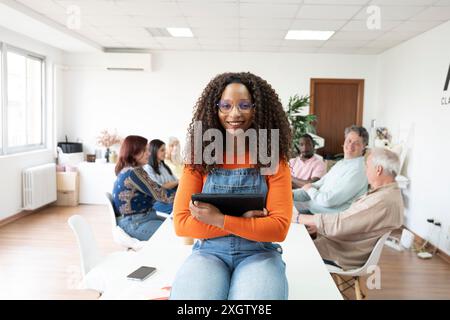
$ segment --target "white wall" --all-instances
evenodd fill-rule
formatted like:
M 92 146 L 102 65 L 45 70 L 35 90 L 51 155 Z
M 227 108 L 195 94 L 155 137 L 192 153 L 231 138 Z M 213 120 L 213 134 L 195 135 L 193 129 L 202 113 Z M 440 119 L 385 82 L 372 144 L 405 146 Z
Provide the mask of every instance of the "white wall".
M 19 212 L 22 211 L 22 195 L 21 190 L 22 186 L 21 171 L 25 168 L 54 161 L 54 155 L 53 148 L 55 137 L 54 117 L 57 114 L 54 109 L 52 81 L 53 67 L 55 63 L 61 63 L 62 59 L 62 52 L 58 50 L 18 34 L 14 32 L 0 27 L 0 42 L 4 42 L 11 45 L 37 53 L 46 57 L 47 66 L 46 70 L 47 78 L 47 94 L 48 98 L 47 103 L 49 109 L 47 123 L 46 131 L 48 143 L 48 148 L 44 150 L 28 153 L 5 156 L 0 156 L 0 220 Z
M 285 106 L 290 96 L 296 94 L 310 94 L 310 78 L 362 78 L 366 80 L 365 89 L 364 124 L 368 125 L 373 117 L 376 91 L 376 56 L 296 54 L 193 52 L 158 52 L 152 54 L 153 71 L 149 73 L 135 72 L 121 72 L 86 70 L 73 70 L 65 71 L 64 124 L 58 128 L 58 138 L 62 139 L 66 133 L 72 140 L 81 139 L 87 147 L 85 151 L 94 151 L 96 138 L 102 129 L 117 129 L 120 135 L 139 134 L 151 139 L 158 138 L 166 140 L 170 135 L 175 135 L 184 141 L 187 127 L 191 119 L 192 108 L 209 80 L 217 74 L 229 71 L 250 71 L 267 80 L 277 91 Z M 87 55 L 72 54 L 65 56 L 65 63 L 72 66 L 98 57 Z
M 414 126 L 414 133 L 412 143 L 404 173 L 411 181 L 410 187 L 407 193 L 408 207 L 406 215 L 406 226 L 424 238 L 428 236 L 429 225 L 426 221 L 427 218 L 439 219 L 443 225 L 439 248 L 450 254 L 450 244 L 447 238 L 450 226 L 450 206 L 448 199 L 450 192 L 450 172 L 448 162 L 450 155 L 449 143 L 450 105 L 442 106 L 440 101 L 444 95 L 443 89 L 450 61 L 450 21 L 388 51 L 380 55 L 378 75 L 379 73 L 378 112 L 377 124 L 386 126 L 392 130 L 396 139 L 402 131 Z M 435 234 L 432 243 L 437 244 L 439 237 Z M 446 96 L 450 96 L 449 90 Z

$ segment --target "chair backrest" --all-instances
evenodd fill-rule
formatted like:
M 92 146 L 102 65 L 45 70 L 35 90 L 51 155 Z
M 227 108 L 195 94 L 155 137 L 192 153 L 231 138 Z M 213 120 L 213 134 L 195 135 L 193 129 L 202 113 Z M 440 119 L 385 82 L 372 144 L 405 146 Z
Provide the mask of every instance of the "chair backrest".
M 114 202 L 111 193 L 107 192 L 106 191 L 105 195 L 107 199 L 107 203 L 109 212 L 110 221 L 112 225 L 113 229 L 116 225 L 117 227 L 117 213 L 115 209 Z
M 377 242 L 363 268 L 364 269 L 368 268 L 368 267 L 373 265 L 373 266 L 377 265 L 381 255 L 384 244 L 386 240 L 389 236 L 391 232 L 390 230 L 389 232 L 385 233 Z
M 145 242 L 140 241 L 132 237 L 125 232 L 122 228 L 117 225 L 117 216 L 112 195 L 108 192 L 106 192 L 105 195 L 107 199 L 108 211 L 112 229 L 112 233 L 114 241 L 119 244 L 126 247 L 137 251 L 137 250 L 141 249 Z
M 117 209 L 115 205 L 114 200 L 111 193 L 107 192 L 105 194 L 111 205 L 115 216 L 118 217 L 122 216 L 121 215 L 119 211 Z
M 68 219 L 68 223 L 71 228 L 75 234 L 78 244 L 80 253 L 81 263 L 81 267 L 83 275 L 85 275 L 102 260 L 102 256 L 99 250 L 92 230 L 90 226 L 84 218 L 78 215 L 73 215 Z

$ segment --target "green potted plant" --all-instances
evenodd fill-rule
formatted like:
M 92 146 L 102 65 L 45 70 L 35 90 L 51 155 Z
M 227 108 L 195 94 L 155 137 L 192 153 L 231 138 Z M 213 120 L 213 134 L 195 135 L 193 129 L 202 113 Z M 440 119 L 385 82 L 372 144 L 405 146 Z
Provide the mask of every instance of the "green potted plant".
M 299 148 L 298 144 L 301 136 L 306 133 L 311 133 L 315 134 L 315 128 L 312 123 L 316 120 L 316 116 L 309 114 L 306 115 L 302 113 L 305 107 L 308 107 L 310 103 L 310 96 L 299 96 L 296 94 L 290 97 L 288 103 L 288 109 L 286 112 L 288 118 L 291 124 L 293 135 L 293 147 L 292 154 L 296 156 L 299 152 Z

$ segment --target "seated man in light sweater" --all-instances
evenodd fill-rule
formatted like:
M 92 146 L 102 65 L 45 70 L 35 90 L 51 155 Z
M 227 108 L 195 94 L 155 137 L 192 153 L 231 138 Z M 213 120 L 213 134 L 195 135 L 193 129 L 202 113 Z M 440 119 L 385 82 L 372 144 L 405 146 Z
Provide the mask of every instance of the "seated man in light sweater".
M 358 268 L 365 264 L 377 241 L 387 232 L 400 228 L 403 223 L 403 202 L 401 191 L 395 182 L 395 178 L 399 170 L 399 159 L 396 154 L 386 149 L 377 148 L 372 151 L 367 159 L 367 166 L 366 173 L 371 189 L 364 195 L 358 199 L 346 210 L 336 214 L 320 214 L 312 215 L 294 214 L 292 221 L 306 225 L 310 233 L 317 233 L 317 237 L 314 242 L 325 263 L 340 267 L 345 270 Z
M 344 159 L 336 163 L 326 175 L 316 182 L 304 185 L 302 189 L 297 189 L 293 191 L 294 202 L 295 208 L 301 213 L 333 213 L 342 211 L 348 208 L 354 199 L 365 193 L 368 185 L 365 173 L 365 167 L 363 154 L 368 143 L 369 136 L 367 130 L 362 127 L 352 126 L 345 129 L 345 139 L 343 148 L 344 154 Z

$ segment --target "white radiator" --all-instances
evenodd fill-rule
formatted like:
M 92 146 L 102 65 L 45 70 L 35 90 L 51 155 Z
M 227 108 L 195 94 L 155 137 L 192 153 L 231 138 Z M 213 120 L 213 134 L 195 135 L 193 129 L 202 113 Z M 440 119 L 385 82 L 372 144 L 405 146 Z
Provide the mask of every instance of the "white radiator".
M 56 201 L 57 197 L 56 180 L 56 167 L 54 163 L 50 163 L 48 164 L 42 165 L 25 169 L 23 172 L 23 206 L 25 210 L 33 210 L 52 202 Z

